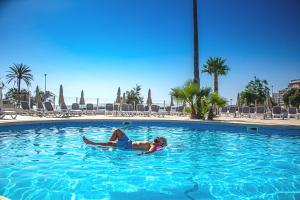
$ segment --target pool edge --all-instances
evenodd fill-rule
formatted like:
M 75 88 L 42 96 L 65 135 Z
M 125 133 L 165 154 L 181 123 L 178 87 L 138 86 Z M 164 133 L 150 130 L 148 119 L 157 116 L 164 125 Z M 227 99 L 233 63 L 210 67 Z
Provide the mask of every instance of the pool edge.
M 174 123 L 178 122 L 182 123 L 201 124 L 218 124 L 238 126 L 256 126 L 270 128 L 281 128 L 296 129 L 300 129 L 300 124 L 298 125 L 271 124 L 263 123 L 258 123 L 252 122 L 252 123 L 233 121 L 228 121 L 216 120 L 212 121 L 200 120 L 196 120 L 188 119 L 190 120 L 182 119 L 141 119 L 123 118 L 125 119 L 119 118 L 95 119 L 78 119 L 75 118 L 71 119 L 51 119 L 45 120 L 23 121 L 12 121 L 0 123 L 0 127 L 10 126 L 15 125 L 20 125 L 41 124 L 61 123 L 70 122 L 99 122 L 120 121 L 141 122 L 157 122 Z

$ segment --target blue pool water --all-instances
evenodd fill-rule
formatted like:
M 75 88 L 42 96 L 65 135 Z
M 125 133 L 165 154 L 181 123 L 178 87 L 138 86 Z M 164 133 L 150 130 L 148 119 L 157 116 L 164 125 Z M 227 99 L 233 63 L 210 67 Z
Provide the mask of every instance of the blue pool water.
M 258 132 L 249 130 L 244 126 L 232 126 L 216 124 L 206 124 L 135 122 L 128 126 L 124 126 L 121 122 L 88 122 L 83 123 L 62 123 L 38 125 L 24 125 L 0 127 L 0 195 L 15 199 L 144 199 L 289 199 L 300 199 L 300 130 L 292 130 L 276 128 L 258 128 Z M 125 151 L 111 148 L 107 150 L 95 149 L 84 144 L 81 138 L 84 134 L 91 139 L 99 141 L 106 141 L 114 129 L 121 127 L 131 140 L 152 140 L 157 136 L 164 136 L 169 140 L 167 149 L 144 156 L 135 156 L 139 151 Z

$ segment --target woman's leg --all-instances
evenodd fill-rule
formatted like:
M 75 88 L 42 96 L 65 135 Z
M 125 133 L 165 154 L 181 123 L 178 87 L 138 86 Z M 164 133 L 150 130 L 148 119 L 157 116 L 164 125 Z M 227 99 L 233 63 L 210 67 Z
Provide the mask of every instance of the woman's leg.
M 83 139 L 86 144 L 96 145 L 107 146 L 116 146 L 116 142 L 115 141 L 103 142 L 94 142 L 88 139 L 84 136 L 83 135 Z
M 116 139 L 121 139 L 126 136 L 124 132 L 119 129 L 116 129 L 112 134 L 110 140 L 108 141 L 116 141 Z

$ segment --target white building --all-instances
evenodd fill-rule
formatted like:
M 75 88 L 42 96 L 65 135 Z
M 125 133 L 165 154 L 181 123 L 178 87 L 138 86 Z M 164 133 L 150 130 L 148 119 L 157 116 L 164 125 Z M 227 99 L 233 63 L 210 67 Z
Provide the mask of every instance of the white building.
M 296 79 L 298 80 L 291 80 L 288 86 L 289 89 L 294 88 L 300 88 L 300 79 Z
M 280 106 L 284 106 L 283 96 L 285 92 L 289 90 L 290 89 L 295 88 L 299 88 L 300 90 L 300 79 L 295 79 L 297 80 L 291 80 L 289 84 L 288 83 L 288 88 L 287 88 L 280 90 L 276 93 L 272 93 L 272 98 L 275 103 Z

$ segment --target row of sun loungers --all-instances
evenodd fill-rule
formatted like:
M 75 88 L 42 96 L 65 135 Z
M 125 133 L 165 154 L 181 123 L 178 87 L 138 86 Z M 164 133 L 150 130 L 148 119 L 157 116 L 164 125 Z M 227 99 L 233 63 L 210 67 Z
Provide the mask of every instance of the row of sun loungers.
M 120 104 L 122 105 L 116 104 L 106 104 L 105 109 L 105 115 L 125 116 L 154 116 L 163 117 L 166 115 L 176 115 L 181 116 L 179 115 L 184 115 L 184 107 L 182 106 L 177 107 L 173 110 L 172 107 L 168 106 L 164 108 L 161 109 L 161 107 L 157 105 L 145 106 L 142 104 L 137 104 L 136 109 L 134 109 L 133 105 L 129 104 Z
M 264 106 L 250 107 L 246 106 L 242 107 L 230 106 L 229 107 L 225 107 L 221 108 L 220 116 L 221 115 L 237 117 L 246 117 L 250 118 L 263 117 L 264 119 L 268 117 L 273 118 L 299 118 L 300 116 L 300 110 L 299 110 L 295 107 L 289 107 L 285 113 L 282 108 L 279 106 L 274 106 L 271 111 L 268 111 L 266 107 Z
M 162 109 L 159 105 L 144 106 L 143 104 L 138 104 L 135 110 L 132 104 L 106 104 L 105 107 L 100 107 L 100 109 L 92 104 L 86 104 L 86 109 L 81 109 L 78 103 L 73 103 L 70 110 L 64 103 L 59 109 L 55 109 L 51 103 L 52 102 L 45 102 L 38 105 L 36 109 L 30 109 L 28 102 L 24 101 L 21 104 L 21 110 L 20 114 L 25 115 L 34 115 L 42 117 L 42 116 L 49 117 L 53 116 L 54 117 L 69 117 L 80 116 L 84 114 L 89 115 L 103 114 L 107 115 L 118 116 L 154 116 L 163 117 L 166 115 L 184 115 L 184 107 L 180 106 L 175 108 L 167 107 Z

